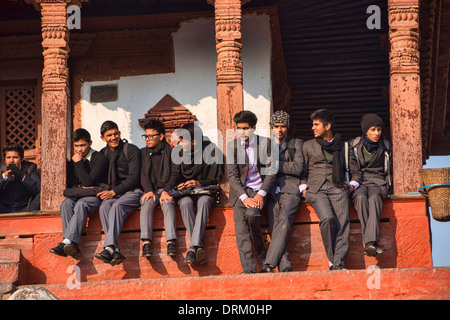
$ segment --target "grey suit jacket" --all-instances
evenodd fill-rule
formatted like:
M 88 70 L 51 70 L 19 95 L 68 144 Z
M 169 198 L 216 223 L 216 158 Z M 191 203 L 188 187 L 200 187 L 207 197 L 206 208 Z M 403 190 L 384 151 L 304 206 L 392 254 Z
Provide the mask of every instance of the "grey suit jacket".
M 303 145 L 303 153 L 305 160 L 305 169 L 302 174 L 301 179 L 301 184 L 308 184 L 308 192 L 314 193 L 318 192 L 320 188 L 326 180 L 332 182 L 332 164 L 327 161 L 320 145 L 315 139 L 307 140 Z M 344 143 L 341 154 L 341 160 L 342 164 L 345 164 L 345 158 L 344 154 L 345 150 Z M 350 172 L 354 172 L 358 168 L 350 167 Z M 349 184 L 346 184 L 347 189 Z
M 389 185 L 387 174 L 385 172 L 385 153 L 386 149 L 382 140 L 379 143 L 379 148 L 380 152 L 377 152 L 374 159 L 366 164 L 363 154 L 363 145 L 361 140 L 355 145 L 353 145 L 354 139 L 349 142 L 350 147 L 351 145 L 350 156 L 350 166 L 358 169 L 351 171 L 351 179 L 361 184 L 365 182 L 372 182 L 379 186 Z M 357 152 L 358 158 L 356 158 L 354 151 L 354 147 Z
M 300 176 L 304 169 L 303 140 L 287 136 L 280 146 L 273 138 L 272 149 L 272 157 L 275 161 L 276 156 L 278 156 L 278 170 L 274 184 L 271 193 L 274 197 L 277 187 L 280 187 L 280 192 L 293 194 L 300 196 L 298 187 L 300 183 Z M 280 148 L 278 154 L 276 154 L 276 148 Z
M 237 138 L 227 144 L 227 152 L 226 169 L 230 185 L 229 199 L 230 203 L 234 206 L 236 202 L 242 194 L 245 194 L 244 185 L 249 169 L 249 162 L 245 149 L 241 144 L 241 139 Z M 257 146 L 255 152 L 257 155 L 257 168 L 263 182 L 261 189 L 269 194 L 275 181 L 276 173 L 275 165 L 271 161 L 271 140 L 268 138 L 255 135 L 255 141 Z

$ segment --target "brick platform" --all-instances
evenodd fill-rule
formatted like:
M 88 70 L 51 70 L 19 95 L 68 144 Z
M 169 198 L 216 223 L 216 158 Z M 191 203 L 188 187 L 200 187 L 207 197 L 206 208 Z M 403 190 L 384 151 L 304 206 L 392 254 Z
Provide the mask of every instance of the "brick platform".
M 90 217 L 86 231 L 81 242 L 82 260 L 76 261 L 70 257 L 64 258 L 52 254 L 48 251 L 62 240 L 62 226 L 59 212 L 42 212 L 37 215 L 23 214 L 0 215 L 0 247 L 21 249 L 22 255 L 20 273 L 20 285 L 39 284 L 65 283 L 73 270 L 75 264 L 79 269 L 81 282 L 130 279 L 145 279 L 238 274 L 242 272 L 235 240 L 233 214 L 231 207 L 214 207 L 211 213 L 204 240 L 209 262 L 206 265 L 192 268 L 184 262 L 184 257 L 189 247 L 189 240 L 179 213 L 177 217 L 178 237 L 177 245 L 178 255 L 173 259 L 167 256 L 164 229 L 161 210 L 156 212 L 155 217 L 153 247 L 153 256 L 148 260 L 140 256 L 141 245 L 140 241 L 139 212 L 133 213 L 126 221 L 120 239 L 121 251 L 127 258 L 123 264 L 113 267 L 93 258 L 95 253 L 102 249 L 104 236 L 98 214 L 94 214 Z M 384 268 L 432 267 L 430 238 L 428 218 L 426 214 L 426 201 L 421 196 L 386 200 L 380 228 L 380 245 L 386 252 L 378 258 L 368 257 L 362 254 L 363 246 L 359 221 L 352 206 L 350 216 L 351 220 L 350 241 L 347 269 L 365 269 L 373 264 Z M 328 270 L 328 263 L 323 246 L 318 225 L 318 219 L 313 209 L 307 203 L 301 202 L 292 232 L 289 245 L 294 271 Z M 270 242 L 266 226 L 262 231 Z

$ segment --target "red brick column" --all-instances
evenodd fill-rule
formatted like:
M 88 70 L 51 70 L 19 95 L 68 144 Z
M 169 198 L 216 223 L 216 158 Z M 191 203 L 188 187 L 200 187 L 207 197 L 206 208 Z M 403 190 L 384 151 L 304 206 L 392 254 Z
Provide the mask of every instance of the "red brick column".
M 416 191 L 420 187 L 422 182 L 418 170 L 422 168 L 422 148 L 420 72 L 419 35 L 419 0 L 389 0 L 389 17 L 391 50 L 390 55 L 390 97 L 393 162 L 393 181 L 395 194 L 405 194 Z
M 63 198 L 63 191 L 66 186 L 66 160 L 68 135 L 70 131 L 69 72 L 67 65 L 67 61 L 69 53 L 69 32 L 66 25 L 66 15 L 67 1 L 41 0 L 39 1 L 41 7 L 44 66 L 42 77 L 42 121 L 41 176 L 41 210 L 58 210 Z

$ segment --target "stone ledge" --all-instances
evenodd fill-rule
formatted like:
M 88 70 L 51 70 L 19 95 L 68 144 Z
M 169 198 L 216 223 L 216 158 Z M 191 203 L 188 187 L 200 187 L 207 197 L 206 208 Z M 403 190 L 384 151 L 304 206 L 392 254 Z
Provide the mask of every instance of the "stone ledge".
M 82 283 L 77 288 L 74 283 L 71 290 L 66 283 L 42 285 L 60 299 L 67 300 L 88 300 L 92 299 L 121 300 L 135 299 L 140 300 L 278 300 L 300 300 L 304 299 L 313 300 L 377 300 L 381 299 L 398 300 L 420 299 L 441 300 L 450 299 L 450 267 L 441 268 L 401 268 L 365 270 L 319 271 L 295 272 L 267 274 L 245 274 L 201 277 L 150 279 L 136 279 Z

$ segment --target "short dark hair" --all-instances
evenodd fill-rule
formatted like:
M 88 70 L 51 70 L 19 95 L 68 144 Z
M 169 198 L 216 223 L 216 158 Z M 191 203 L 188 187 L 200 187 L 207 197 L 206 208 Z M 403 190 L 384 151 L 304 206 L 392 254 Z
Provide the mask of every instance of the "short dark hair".
M 119 130 L 118 125 L 114 122 L 110 120 L 108 120 L 102 123 L 100 130 L 101 132 L 102 137 L 103 136 L 105 132 L 111 130 L 115 129 Z
M 235 115 L 233 120 L 236 124 L 241 123 L 247 123 L 252 127 L 254 127 L 257 123 L 258 120 L 256 116 L 253 112 L 246 110 L 245 111 L 241 111 L 239 112 Z
M 83 140 L 87 142 L 90 142 L 91 140 L 91 136 L 89 132 L 85 129 L 84 128 L 80 128 L 74 131 L 72 141 L 76 141 Z
M 3 155 L 3 157 L 6 157 L 6 153 L 12 151 L 18 152 L 19 155 L 22 160 L 24 157 L 24 150 L 22 146 L 20 144 L 16 143 L 7 143 L 5 147 L 2 151 Z
M 161 121 L 157 120 L 150 119 L 146 121 L 143 126 L 144 130 L 148 129 L 152 129 L 156 131 L 159 134 L 164 134 L 165 136 L 165 125 Z
M 333 132 L 335 125 L 335 118 L 332 112 L 327 109 L 319 109 L 313 112 L 312 112 L 310 116 L 311 120 L 319 120 L 325 127 L 327 124 L 331 124 L 331 129 Z
M 189 133 L 190 139 L 190 141 L 194 141 L 195 139 L 195 137 L 200 137 L 200 143 L 203 139 L 203 132 L 201 128 L 197 125 L 194 123 L 186 123 L 188 124 L 184 124 L 180 129 L 184 129 L 185 130 Z

